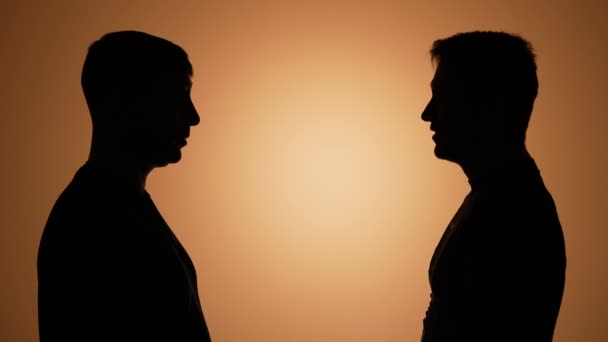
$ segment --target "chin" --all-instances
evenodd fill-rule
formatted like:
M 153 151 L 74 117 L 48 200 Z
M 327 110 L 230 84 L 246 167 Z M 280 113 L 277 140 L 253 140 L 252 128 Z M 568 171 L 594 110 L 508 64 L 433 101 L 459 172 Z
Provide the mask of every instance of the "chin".
M 453 162 L 457 162 L 458 158 L 450 151 L 440 147 L 441 146 L 436 146 L 434 150 L 434 152 L 435 156 L 439 159 L 445 160 Z
M 161 153 L 156 155 L 153 162 L 152 163 L 154 167 L 164 167 L 170 164 L 174 164 L 179 162 L 181 159 L 181 152 L 178 148 L 177 150 L 169 151 L 165 151 L 165 153 Z
M 163 166 L 165 166 L 169 164 L 173 164 L 178 163 L 181 159 L 181 153 L 178 153 L 178 154 L 170 156 L 169 157 L 165 159 L 165 162 Z

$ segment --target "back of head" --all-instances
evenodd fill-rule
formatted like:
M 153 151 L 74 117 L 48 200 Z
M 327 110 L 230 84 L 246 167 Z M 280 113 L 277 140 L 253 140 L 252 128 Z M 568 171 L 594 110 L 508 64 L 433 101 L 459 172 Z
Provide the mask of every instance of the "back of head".
M 167 40 L 146 33 L 135 31 L 121 31 L 107 34 L 90 46 L 84 64 L 81 77 L 81 82 L 83 90 L 94 124 L 101 120 L 118 106 L 128 102 L 132 98 L 144 93 L 146 89 L 154 84 L 162 81 L 163 77 L 171 73 L 177 73 L 190 77 L 192 73 L 192 67 L 184 50 L 177 45 Z
M 435 41 L 430 52 L 433 59 L 448 73 L 459 80 L 460 84 L 478 101 L 485 105 L 498 105 L 511 116 L 508 121 L 524 140 L 529 120 L 538 88 L 535 58 L 531 44 L 519 36 L 502 32 L 484 31 L 476 31 L 457 34 L 451 37 Z

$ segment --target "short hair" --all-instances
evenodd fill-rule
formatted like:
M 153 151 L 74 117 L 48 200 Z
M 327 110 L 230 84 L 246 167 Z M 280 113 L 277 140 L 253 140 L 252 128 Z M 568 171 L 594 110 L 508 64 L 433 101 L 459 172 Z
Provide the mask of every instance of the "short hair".
M 106 34 L 90 46 L 82 69 L 81 80 L 82 89 L 94 123 L 105 103 L 117 93 L 127 97 L 136 94 L 151 83 L 158 80 L 159 75 L 169 72 L 177 72 L 191 77 L 193 71 L 186 52 L 179 46 L 167 40 L 143 32 L 133 31 L 120 31 Z
M 463 77 L 461 81 L 478 95 L 481 102 L 485 99 L 491 99 L 495 96 L 503 96 L 508 100 L 504 103 L 514 116 L 512 122 L 519 137 L 525 140 L 525 135 L 538 90 L 537 68 L 534 51 L 530 43 L 519 36 L 503 32 L 485 31 L 476 31 L 456 34 L 448 38 L 436 40 L 433 44 L 430 53 L 433 61 L 443 65 L 451 72 Z

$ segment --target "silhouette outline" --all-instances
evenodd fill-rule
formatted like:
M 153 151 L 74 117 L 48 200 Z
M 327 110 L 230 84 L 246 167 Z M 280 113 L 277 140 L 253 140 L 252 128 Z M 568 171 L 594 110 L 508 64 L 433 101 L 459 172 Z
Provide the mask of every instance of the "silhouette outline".
M 564 237 L 553 199 L 544 184 L 538 168 L 525 147 L 526 132 L 538 89 L 535 57 L 530 43 L 518 36 L 502 32 L 476 31 L 457 34 L 434 42 L 430 54 L 437 68 L 431 85 L 433 95 L 421 116 L 435 133 L 433 137 L 436 157 L 458 164 L 467 176 L 471 189 L 445 231 L 434 252 L 429 269 L 431 300 L 423 322 L 422 342 L 453 341 L 551 341 L 559 312 L 564 289 L 566 261 Z
M 200 119 L 190 97 L 192 67 L 184 50 L 170 41 L 139 31 L 109 32 L 89 47 L 82 71 L 81 83 L 92 121 L 93 131 L 89 157 L 57 200 L 49 216 L 41 238 L 38 254 L 38 283 L 39 331 L 41 342 L 56 341 L 211 341 L 198 295 L 196 271 L 187 253 L 162 217 L 145 188 L 147 175 L 155 168 L 178 162 L 192 126 L 198 125 Z

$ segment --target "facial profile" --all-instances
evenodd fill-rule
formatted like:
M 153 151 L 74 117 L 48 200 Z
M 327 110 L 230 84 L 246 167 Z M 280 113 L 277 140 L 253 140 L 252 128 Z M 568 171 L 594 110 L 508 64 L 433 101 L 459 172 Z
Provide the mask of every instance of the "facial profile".
M 467 89 L 466 82 L 462 82 L 457 76 L 451 73 L 444 65 L 440 64 L 431 83 L 432 96 L 421 116 L 423 120 L 431 123 L 430 129 L 434 132 L 432 140 L 436 143 L 434 153 L 438 158 L 456 162 L 463 162 L 473 152 L 480 142 L 479 134 L 481 130 L 478 109 L 470 97 L 470 89 Z
M 190 96 L 190 92 L 192 85 L 189 76 L 176 73 L 164 74 L 156 81 L 145 85 L 140 95 L 133 99 L 129 129 L 133 144 L 138 151 L 142 163 L 147 163 L 151 167 L 158 167 L 177 162 L 181 160 L 181 150 L 187 143 L 187 139 L 190 135 L 190 127 L 198 124 L 200 119 Z
M 538 86 L 534 56 L 530 44 L 520 37 L 501 32 L 477 31 L 458 34 L 448 38 L 435 41 L 430 52 L 432 59 L 436 64 L 436 70 L 431 86 L 433 95 L 421 116 L 423 120 L 431 123 L 431 130 L 435 132 L 433 139 L 436 143 L 435 154 L 438 158 L 455 162 L 461 165 L 482 160 L 523 148 L 527 128 Z
M 170 41 L 141 32 L 133 31 L 121 31 L 107 34 L 90 46 L 83 68 L 81 81 L 85 97 L 92 117 L 94 136 L 103 141 L 97 143 L 121 146 L 113 149 L 115 153 L 123 154 L 130 162 L 147 169 L 178 162 L 181 158 L 181 150 L 190 134 L 190 127 L 198 124 L 200 119 L 190 96 L 193 70 L 185 50 Z

